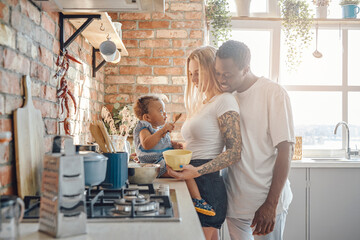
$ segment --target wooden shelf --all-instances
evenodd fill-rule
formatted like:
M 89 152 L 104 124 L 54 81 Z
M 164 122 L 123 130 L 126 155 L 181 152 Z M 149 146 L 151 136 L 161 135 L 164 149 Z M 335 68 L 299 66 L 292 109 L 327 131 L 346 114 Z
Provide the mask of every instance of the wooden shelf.
M 329 24 L 339 23 L 340 24 L 360 24 L 360 19 L 336 19 L 332 18 L 322 19 L 315 18 L 312 20 L 316 23 Z M 268 17 L 232 17 L 232 20 L 237 20 L 256 21 L 280 21 L 284 20 L 282 18 Z
M 81 33 L 89 42 L 95 49 L 99 49 L 100 44 L 107 39 L 108 34 L 112 41 L 116 44 L 117 48 L 121 51 L 121 56 L 128 56 L 128 52 L 125 47 L 111 20 L 110 16 L 106 12 L 96 13 L 97 14 L 101 14 L 101 19 L 96 19 L 90 23 L 82 33 Z M 70 18 L 69 20 L 77 29 L 81 27 L 86 20 L 87 19 L 81 18 Z M 69 15 L 96 15 L 93 13 L 71 13 L 65 12 L 62 14 Z M 101 25 L 105 30 L 105 31 L 100 30 Z

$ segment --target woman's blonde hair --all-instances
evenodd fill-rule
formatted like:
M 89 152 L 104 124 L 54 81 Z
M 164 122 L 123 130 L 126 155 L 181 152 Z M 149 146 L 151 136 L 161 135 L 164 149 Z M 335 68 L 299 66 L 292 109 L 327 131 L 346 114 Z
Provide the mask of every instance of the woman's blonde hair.
M 217 95 L 222 92 L 219 84 L 216 80 L 215 75 L 215 67 L 214 69 L 215 61 L 216 49 L 211 46 L 205 46 L 196 49 L 191 53 L 187 59 L 187 84 L 185 94 L 185 105 L 187 112 L 187 116 L 190 117 L 199 111 L 202 107 L 203 103 L 206 99 L 207 95 Z M 189 75 L 189 64 L 191 60 L 197 61 L 199 65 L 199 80 L 198 87 L 195 87 Z M 204 79 L 208 79 L 205 83 Z

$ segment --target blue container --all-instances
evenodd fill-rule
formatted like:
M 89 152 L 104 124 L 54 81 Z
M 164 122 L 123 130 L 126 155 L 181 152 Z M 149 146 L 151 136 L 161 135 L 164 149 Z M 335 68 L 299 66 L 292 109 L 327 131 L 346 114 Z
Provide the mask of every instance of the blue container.
M 356 5 L 342 5 L 342 12 L 343 18 L 353 18 L 351 19 L 357 18 L 357 14 L 359 13 L 360 8 Z
M 128 153 L 124 152 L 118 152 L 116 153 L 106 153 L 102 154 L 105 155 L 108 159 L 107 163 L 106 176 L 104 183 L 107 183 L 112 185 L 108 188 L 117 189 L 118 189 L 122 188 L 125 184 L 127 179 L 128 179 Z

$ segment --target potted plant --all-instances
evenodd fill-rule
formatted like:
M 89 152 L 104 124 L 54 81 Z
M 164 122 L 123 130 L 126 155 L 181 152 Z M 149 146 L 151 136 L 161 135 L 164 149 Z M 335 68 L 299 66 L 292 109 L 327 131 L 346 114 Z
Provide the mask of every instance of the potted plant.
M 213 43 L 215 47 L 218 47 L 219 42 L 223 42 L 229 39 L 231 36 L 230 31 L 231 33 L 231 27 L 230 23 L 231 21 L 231 17 L 227 0 L 208 0 L 206 4 L 205 10 L 206 12 L 206 19 L 208 30 L 209 28 L 209 24 L 211 24 L 212 30 L 211 28 L 211 32 L 214 38 Z
M 316 18 L 327 18 L 328 11 L 328 7 L 330 2 L 330 0 L 313 0 L 313 3 L 316 7 Z
M 282 30 L 284 34 L 285 38 L 285 42 L 287 49 L 286 64 L 289 70 L 295 70 L 301 62 L 303 49 L 309 46 L 312 39 L 312 33 L 311 31 L 313 16 L 306 0 L 280 0 L 279 3 L 283 20 L 282 21 Z
M 339 4 L 340 5 L 342 6 L 342 14 L 343 18 L 355 18 L 357 17 L 357 13 L 359 13 L 360 9 L 357 5 L 359 4 L 359 0 L 341 0 Z

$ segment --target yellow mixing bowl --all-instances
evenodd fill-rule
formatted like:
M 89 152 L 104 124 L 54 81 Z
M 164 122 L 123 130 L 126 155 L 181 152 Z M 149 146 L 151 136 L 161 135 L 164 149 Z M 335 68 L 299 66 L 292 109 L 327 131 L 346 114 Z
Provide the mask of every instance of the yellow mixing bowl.
M 192 156 L 192 151 L 180 149 L 176 149 L 174 150 L 168 150 L 163 152 L 163 154 L 166 164 L 170 166 L 173 170 L 180 171 L 184 170 L 180 168 L 180 165 L 185 165 L 189 164 Z

